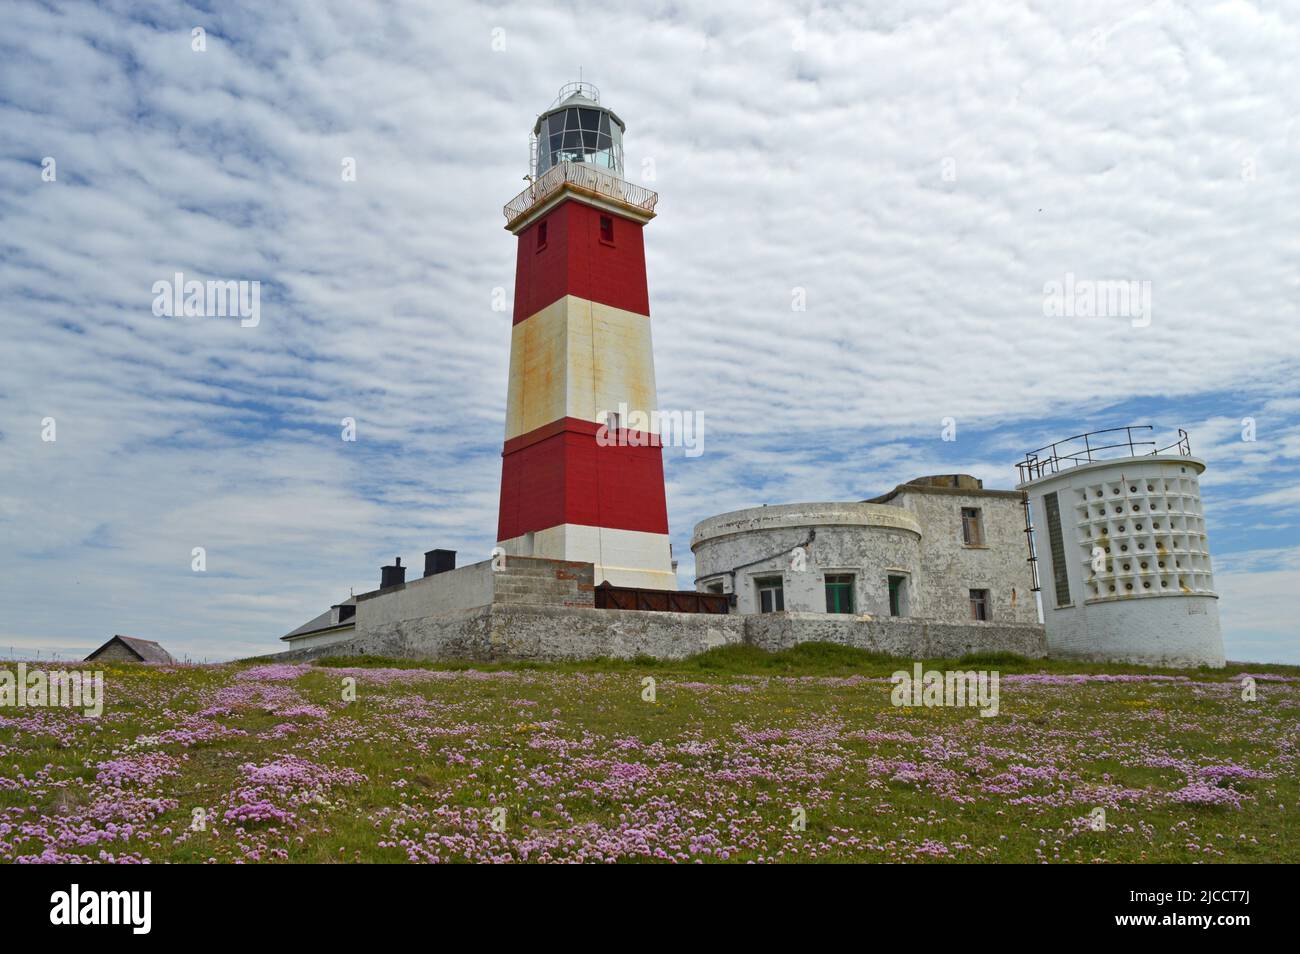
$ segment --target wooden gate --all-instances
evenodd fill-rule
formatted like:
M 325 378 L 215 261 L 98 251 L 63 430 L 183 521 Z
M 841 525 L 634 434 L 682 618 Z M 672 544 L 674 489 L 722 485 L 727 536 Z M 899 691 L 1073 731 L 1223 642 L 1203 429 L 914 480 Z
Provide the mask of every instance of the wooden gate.
M 595 588 L 595 608 L 725 615 L 729 613 L 730 597 L 725 594 L 704 593 L 693 591 L 673 591 L 614 586 L 608 582 L 604 582 Z

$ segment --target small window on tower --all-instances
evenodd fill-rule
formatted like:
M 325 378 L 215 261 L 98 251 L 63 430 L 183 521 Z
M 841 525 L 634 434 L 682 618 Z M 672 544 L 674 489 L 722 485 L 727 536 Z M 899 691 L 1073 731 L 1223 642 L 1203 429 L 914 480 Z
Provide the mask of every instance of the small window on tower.
M 539 251 L 545 248 L 547 243 L 547 227 L 548 223 L 543 221 L 538 224 L 537 235 L 537 248 Z
M 612 217 L 603 215 L 600 218 L 600 241 L 612 244 L 614 241 L 614 226 Z

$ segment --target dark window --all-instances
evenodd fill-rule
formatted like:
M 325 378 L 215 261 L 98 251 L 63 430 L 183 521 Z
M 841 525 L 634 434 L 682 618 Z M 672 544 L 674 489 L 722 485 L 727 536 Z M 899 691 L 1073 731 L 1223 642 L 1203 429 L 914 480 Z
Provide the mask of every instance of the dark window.
M 713 582 L 706 585 L 706 591 L 710 593 L 721 594 L 724 592 L 723 587 L 723 583 L 719 581 L 720 582 Z
M 826 609 L 827 613 L 841 613 L 848 614 L 854 612 L 853 597 L 853 589 L 854 577 L 850 575 L 827 575 L 825 579 Z
M 989 591 L 984 589 L 971 589 L 969 593 L 970 601 L 971 619 L 978 621 L 988 621 L 990 618 Z
M 1046 514 L 1049 543 L 1053 571 L 1055 606 L 1060 607 L 1070 604 L 1071 600 L 1065 551 L 1060 519 L 1058 498 L 1056 492 L 1044 494 L 1044 506 Z
M 537 247 L 539 250 L 547 246 L 547 222 L 543 221 L 539 223 L 537 233 Z
M 907 615 L 906 608 L 906 577 L 891 575 L 888 578 L 890 609 L 890 616 L 900 617 Z
M 760 613 L 767 613 L 784 611 L 783 581 L 781 577 L 756 578 L 755 583 L 758 593 Z
M 612 216 L 601 215 L 599 224 L 601 241 L 609 243 L 613 243 L 614 239 L 614 226 Z
M 977 508 L 961 508 L 963 541 L 966 545 L 977 546 L 984 545 L 981 522 L 981 511 Z
M 538 166 L 540 172 L 562 162 L 593 163 L 606 168 L 615 168 L 618 163 L 618 150 L 615 145 L 618 134 L 616 125 L 611 125 L 609 114 L 598 108 L 569 108 L 551 115 L 538 130 L 539 157 Z

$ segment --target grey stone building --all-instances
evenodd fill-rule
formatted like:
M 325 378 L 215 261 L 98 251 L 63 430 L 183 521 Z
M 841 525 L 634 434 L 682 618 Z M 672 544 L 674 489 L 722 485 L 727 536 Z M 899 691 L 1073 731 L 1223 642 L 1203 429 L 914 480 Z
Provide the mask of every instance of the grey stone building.
M 112 638 L 88 655 L 84 661 L 104 660 L 121 662 L 161 664 L 172 664 L 176 661 L 161 645 L 154 641 L 115 634 Z
M 736 611 L 743 614 L 786 612 L 910 618 L 940 622 L 1039 623 L 1026 541 L 1022 494 L 1018 491 L 988 490 L 973 476 L 958 474 L 921 477 L 867 501 L 775 505 L 724 513 L 697 523 L 692 540 L 698 589 L 735 595 Z

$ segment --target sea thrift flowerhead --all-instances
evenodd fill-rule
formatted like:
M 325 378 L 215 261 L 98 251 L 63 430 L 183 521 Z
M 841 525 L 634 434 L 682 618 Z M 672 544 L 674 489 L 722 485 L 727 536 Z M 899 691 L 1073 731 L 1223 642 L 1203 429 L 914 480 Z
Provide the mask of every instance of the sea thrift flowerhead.
M 96 781 L 113 786 L 135 785 L 147 787 L 166 777 L 180 775 L 180 761 L 174 757 L 160 752 L 152 752 L 119 758 L 97 764 Z
M 1221 787 L 1202 781 L 1195 781 L 1172 793 L 1170 797 L 1173 802 L 1188 805 L 1223 805 L 1240 808 L 1244 797 L 1233 789 Z

